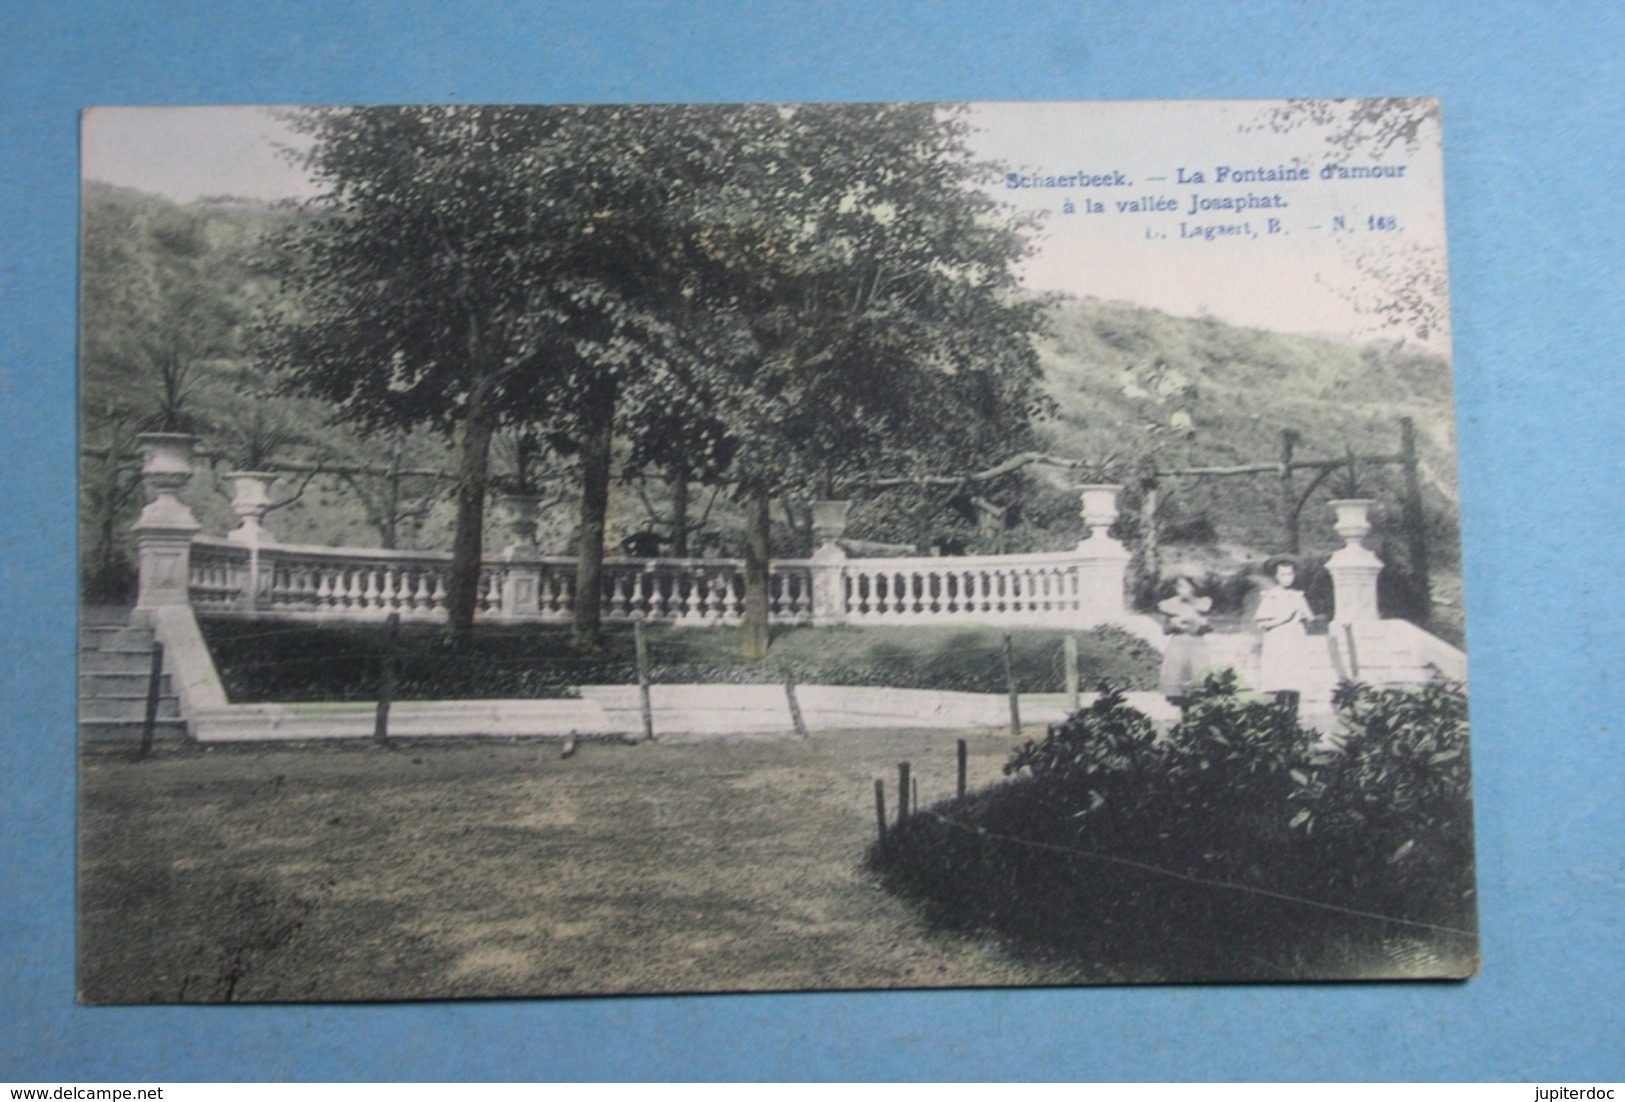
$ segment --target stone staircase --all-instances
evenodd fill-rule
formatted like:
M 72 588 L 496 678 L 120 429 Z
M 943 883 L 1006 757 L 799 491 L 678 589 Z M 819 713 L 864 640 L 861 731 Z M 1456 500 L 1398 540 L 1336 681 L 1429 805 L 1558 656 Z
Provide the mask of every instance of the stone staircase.
M 81 738 L 86 741 L 139 740 L 144 722 L 154 642 L 152 629 L 130 625 L 130 611 L 124 608 L 85 608 L 80 623 L 79 697 L 78 704 Z M 155 739 L 174 740 L 187 736 L 169 672 L 161 677 Z

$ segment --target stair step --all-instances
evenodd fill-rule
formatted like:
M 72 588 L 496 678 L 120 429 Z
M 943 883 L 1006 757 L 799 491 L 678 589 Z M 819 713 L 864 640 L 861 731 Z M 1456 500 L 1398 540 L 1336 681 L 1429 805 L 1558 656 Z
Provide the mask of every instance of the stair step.
M 90 627 L 105 626 L 128 626 L 133 612 L 131 607 L 119 605 L 83 605 L 80 611 L 80 622 L 82 626 Z
M 143 696 L 116 696 L 101 698 L 89 698 L 82 696 L 78 703 L 80 721 L 112 720 L 117 721 L 140 721 L 145 717 L 147 699 Z M 174 696 L 160 698 L 158 702 L 158 718 L 175 720 L 180 718 L 179 703 Z
M 81 676 L 107 674 L 128 674 L 146 676 L 150 671 L 152 659 L 150 650 L 142 651 L 87 651 L 80 654 L 79 668 Z
M 114 606 L 88 606 L 81 609 L 78 712 L 82 741 L 139 741 L 144 728 L 155 635 L 151 627 L 130 625 L 131 609 Z M 170 673 L 162 673 L 154 735 L 158 740 L 175 741 L 188 737 Z
M 107 699 L 117 697 L 139 697 L 144 700 L 148 690 L 150 671 L 81 671 L 79 682 L 81 698 Z M 170 697 L 175 695 L 170 675 L 166 673 L 160 676 L 159 689 L 160 697 Z
M 79 723 L 82 740 L 99 742 L 108 741 L 139 741 L 144 727 L 143 721 L 103 720 L 83 720 Z M 154 725 L 154 738 L 161 741 L 185 740 L 186 736 L 185 724 L 178 720 L 160 720 Z
M 123 626 L 87 626 L 80 629 L 80 650 L 150 650 L 155 639 L 152 628 Z

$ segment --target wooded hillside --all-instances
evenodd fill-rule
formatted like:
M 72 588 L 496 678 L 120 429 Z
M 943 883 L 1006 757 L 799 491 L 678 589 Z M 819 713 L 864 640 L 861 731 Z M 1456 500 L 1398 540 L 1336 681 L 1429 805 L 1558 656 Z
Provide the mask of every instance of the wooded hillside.
M 1437 594 L 1449 605 L 1458 593 L 1456 482 L 1449 361 L 1423 350 L 1395 343 L 1365 344 L 1240 328 L 1209 318 L 1180 318 L 1128 304 L 1062 298 L 1047 305 L 1048 330 L 1035 345 L 1052 409 L 1036 411 L 1031 445 L 1087 465 L 1078 472 L 1029 471 L 957 487 L 857 491 L 852 533 L 863 538 L 919 545 L 946 538 L 972 549 L 1065 548 L 1079 536 L 1076 500 L 1065 483 L 1097 478 L 1126 484 L 1123 534 L 1134 542 L 1150 475 L 1158 474 L 1160 536 L 1169 562 L 1234 562 L 1282 549 L 1279 479 L 1271 474 L 1224 478 L 1169 477 L 1170 470 L 1272 464 L 1280 458 L 1283 432 L 1295 433 L 1298 458 L 1395 454 L 1403 416 L 1415 421 Z M 140 504 L 135 479 L 135 432 L 164 428 L 196 431 L 217 475 L 231 469 L 288 468 L 276 496 L 295 500 L 272 514 L 272 528 L 289 542 L 445 547 L 450 537 L 449 472 L 448 442 L 427 429 L 361 434 L 331 423 L 331 409 L 315 399 L 288 396 L 255 356 L 255 320 L 280 291 L 265 273 L 265 241 L 310 211 L 223 200 L 180 205 L 130 191 L 88 183 L 84 203 L 82 333 L 82 562 L 89 593 L 113 596 L 129 581 L 132 544 L 128 531 Z M 512 484 L 524 459 L 553 509 L 543 517 L 543 539 L 552 551 L 570 549 L 577 461 L 499 433 L 494 452 L 493 483 Z M 1336 547 L 1324 502 L 1350 490 L 1379 499 L 1379 550 L 1404 569 L 1396 540 L 1398 468 L 1356 464 L 1353 487 L 1339 471 L 1312 494 L 1304 511 L 1304 550 Z M 617 488 L 608 517 L 609 544 L 670 512 L 673 491 L 658 469 L 636 470 L 629 447 L 616 447 Z M 690 486 L 694 549 L 738 553 L 744 524 L 731 487 Z M 205 525 L 222 532 L 232 520 L 222 487 L 202 476 L 187 494 Z M 805 553 L 805 503 L 792 497 L 774 543 L 779 554 Z M 978 520 L 974 499 L 1009 508 L 1006 529 L 996 535 Z M 507 542 L 500 514 L 486 524 L 489 550 Z

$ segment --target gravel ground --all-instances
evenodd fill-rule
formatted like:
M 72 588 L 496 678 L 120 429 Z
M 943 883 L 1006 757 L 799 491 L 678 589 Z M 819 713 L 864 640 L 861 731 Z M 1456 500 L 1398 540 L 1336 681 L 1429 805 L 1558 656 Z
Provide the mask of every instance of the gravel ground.
M 953 794 L 956 733 L 870 731 L 816 735 L 805 742 L 780 738 L 683 744 L 584 743 L 567 759 L 555 743 L 521 741 L 176 747 L 137 763 L 122 749 L 87 750 L 81 774 L 80 998 L 91 1003 L 377 1000 L 489 996 L 1055 984 L 1111 980 L 1109 968 L 1023 954 L 997 941 L 932 930 L 860 866 L 875 831 L 873 781 L 885 778 L 889 810 L 895 814 L 897 762 L 911 761 L 922 805 Z M 972 787 L 996 781 L 1011 747 L 1008 736 L 967 731 Z

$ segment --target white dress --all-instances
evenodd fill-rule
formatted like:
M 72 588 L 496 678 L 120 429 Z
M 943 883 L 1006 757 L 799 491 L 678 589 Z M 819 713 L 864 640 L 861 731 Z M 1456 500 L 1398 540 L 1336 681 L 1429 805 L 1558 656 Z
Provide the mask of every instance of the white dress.
M 1307 624 L 1312 615 L 1302 591 L 1279 586 L 1263 591 L 1254 618 L 1264 631 L 1260 658 L 1260 691 L 1268 693 L 1284 691 L 1303 692 L 1310 679 Z

